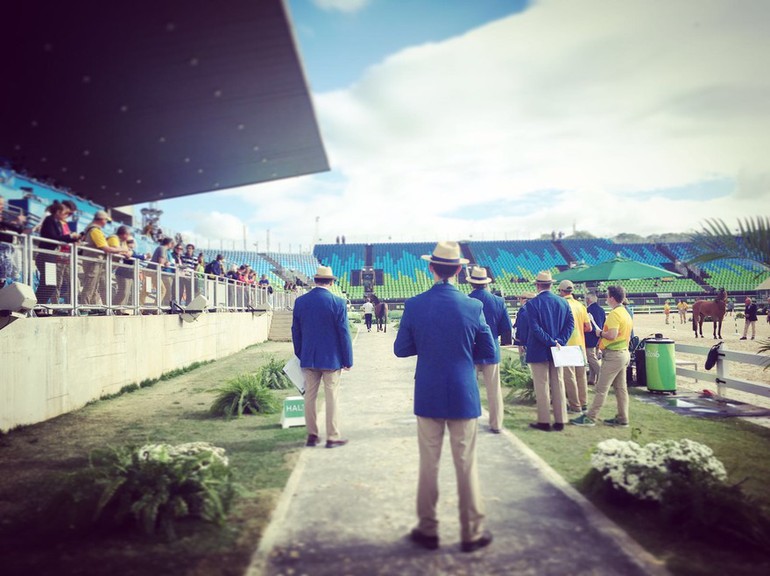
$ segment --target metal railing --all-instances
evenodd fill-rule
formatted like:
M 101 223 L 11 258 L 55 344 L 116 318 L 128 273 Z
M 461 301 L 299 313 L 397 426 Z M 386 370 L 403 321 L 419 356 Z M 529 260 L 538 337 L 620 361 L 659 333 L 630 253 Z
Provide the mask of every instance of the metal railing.
M 19 273 L 9 280 L 22 282 L 36 288 L 37 304 L 34 309 L 41 314 L 82 315 L 91 313 L 116 314 L 154 314 L 180 311 L 199 295 L 206 297 L 208 311 L 249 311 L 271 309 L 291 309 L 300 292 L 273 288 L 272 294 L 266 287 L 180 268 L 170 269 L 136 258 L 129 265 L 124 258 L 106 254 L 100 250 L 76 244 L 64 243 L 41 237 L 8 233 L 15 237 L 12 251 Z

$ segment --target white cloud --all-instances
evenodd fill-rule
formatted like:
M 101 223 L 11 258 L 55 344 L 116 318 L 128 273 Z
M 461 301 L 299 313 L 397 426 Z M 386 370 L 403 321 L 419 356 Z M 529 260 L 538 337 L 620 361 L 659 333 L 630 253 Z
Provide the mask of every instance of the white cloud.
M 260 185 L 260 194 L 233 191 L 245 201 L 257 200 L 253 213 L 238 215 L 254 231 L 269 228 L 275 241 L 309 244 L 315 235 L 315 218 L 319 216 L 318 235 L 328 242 L 343 233 L 349 242 L 473 238 L 535 237 L 553 230 L 571 231 L 573 225 L 601 236 L 627 232 L 646 234 L 697 229 L 705 217 L 722 217 L 729 221 L 765 211 L 770 190 L 770 61 L 763 56 L 770 50 L 770 2 L 718 0 L 542 0 L 526 11 L 443 42 L 410 47 L 375 65 L 349 89 L 315 95 L 315 107 L 334 173 Z M 718 179 L 735 183 L 730 195 L 688 200 L 668 198 L 659 191 L 696 185 Z M 238 231 L 234 221 L 211 223 L 217 234 Z M 481 217 L 473 211 L 477 205 L 506 206 Z
M 312 0 L 315 5 L 322 10 L 331 11 L 337 11 L 349 13 L 355 12 L 360 10 L 369 4 L 370 0 Z

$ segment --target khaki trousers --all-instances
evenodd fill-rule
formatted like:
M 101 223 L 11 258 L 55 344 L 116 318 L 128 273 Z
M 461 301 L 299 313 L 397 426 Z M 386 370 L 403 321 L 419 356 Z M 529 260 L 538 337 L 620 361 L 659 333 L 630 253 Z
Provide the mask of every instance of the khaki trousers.
M 751 330 L 751 338 L 754 339 L 756 335 L 756 325 L 757 321 L 753 321 L 745 320 L 745 323 L 743 332 L 742 337 L 746 338 L 748 335 L 750 328 Z
M 450 443 L 455 468 L 459 501 L 459 511 L 462 542 L 477 541 L 483 534 L 485 511 L 483 499 L 480 490 L 476 457 L 477 419 L 436 419 L 417 416 L 418 441 L 420 460 L 417 499 L 418 530 L 429 536 L 438 536 L 438 522 L 436 511 L 438 496 L 438 485 L 439 467 L 445 428 L 449 430 Z
M 598 347 L 586 348 L 586 354 L 590 372 L 588 379 L 588 385 L 595 385 L 598 379 L 598 375 L 600 371 L 601 363 L 598 353 Z
M 580 409 L 587 404 L 587 378 L 585 366 L 569 366 L 563 368 L 563 376 L 566 395 L 569 407 L 576 409 Z
M 555 423 L 565 423 L 567 418 L 566 407 L 566 399 L 562 368 L 555 367 L 552 360 L 544 362 L 528 363 L 532 372 L 537 404 L 538 423 L 546 424 L 551 422 L 550 414 L 551 404 L 553 407 L 554 419 Z
M 501 430 L 503 423 L 504 406 L 501 388 L 499 364 L 480 364 L 476 365 L 477 372 L 481 372 L 483 379 L 487 395 L 489 415 L 489 425 L 492 430 Z
M 317 421 L 317 399 L 321 383 L 323 380 L 326 409 L 326 440 L 338 440 L 340 436 L 337 420 L 337 411 L 338 393 L 341 370 L 323 370 L 304 368 L 302 370 L 305 388 L 305 420 L 308 434 L 320 436 Z
M 591 406 L 587 413 L 590 418 L 596 419 L 606 399 L 610 386 L 614 387 L 617 401 L 617 419 L 623 422 L 629 422 L 628 405 L 628 396 L 626 374 L 626 368 L 630 360 L 630 354 L 628 350 L 603 350 L 602 366 L 595 389 L 595 395 Z

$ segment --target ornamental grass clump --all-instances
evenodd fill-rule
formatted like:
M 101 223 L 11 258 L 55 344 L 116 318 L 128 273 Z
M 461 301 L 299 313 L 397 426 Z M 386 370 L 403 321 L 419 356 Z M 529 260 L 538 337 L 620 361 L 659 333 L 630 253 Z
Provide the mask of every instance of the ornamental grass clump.
M 511 388 L 506 397 L 506 400 L 523 403 L 535 403 L 535 398 L 534 383 L 528 368 L 524 366 L 519 358 L 512 356 L 507 356 L 502 359 L 500 367 L 501 384 L 506 387 Z
M 727 469 L 708 446 L 689 440 L 667 440 L 642 446 L 634 442 L 609 439 L 599 443 L 591 457 L 592 470 L 588 475 L 587 484 L 603 492 L 610 502 L 625 504 L 636 502 L 657 510 L 665 522 L 677 525 L 682 535 L 724 543 L 726 539 L 736 544 L 764 550 L 770 543 L 770 521 L 763 513 L 761 506 L 742 492 L 739 485 L 727 485 Z
M 127 448 L 116 449 L 103 455 L 94 465 L 97 469 L 96 484 L 101 491 L 93 518 L 97 523 L 119 526 L 130 524 L 150 535 L 160 531 L 170 538 L 175 536 L 175 522 L 184 519 L 195 518 L 218 524 L 223 523 L 235 492 L 228 460 L 224 449 L 204 442 L 195 442 L 178 445 L 162 444 L 148 444 L 135 449 Z
M 272 392 L 263 382 L 263 372 L 240 375 L 221 386 L 213 390 L 218 394 L 210 409 L 211 413 L 218 415 L 223 415 L 228 418 L 239 417 L 245 414 L 269 414 L 279 412 L 280 404 Z
M 261 367 L 260 372 L 262 383 L 268 388 L 272 390 L 280 390 L 292 388 L 293 384 L 283 370 L 283 366 L 286 364 L 286 360 L 280 360 L 271 357 L 266 364 Z

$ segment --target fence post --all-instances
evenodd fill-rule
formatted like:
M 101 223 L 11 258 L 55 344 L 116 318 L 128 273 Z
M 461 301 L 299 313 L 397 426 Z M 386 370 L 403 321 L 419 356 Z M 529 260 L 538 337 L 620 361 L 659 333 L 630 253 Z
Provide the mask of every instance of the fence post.
M 719 353 L 716 366 L 716 371 L 718 380 L 717 385 L 717 391 L 718 395 L 724 397 L 726 394 L 726 387 L 723 380 L 729 375 L 728 363 L 720 352 L 728 350 L 726 344 L 723 342 L 719 348 Z

